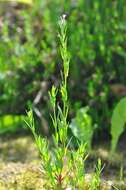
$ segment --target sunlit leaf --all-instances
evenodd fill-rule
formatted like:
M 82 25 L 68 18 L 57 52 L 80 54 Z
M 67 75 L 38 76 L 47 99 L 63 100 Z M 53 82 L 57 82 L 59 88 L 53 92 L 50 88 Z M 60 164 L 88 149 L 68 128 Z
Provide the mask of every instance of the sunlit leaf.
M 124 126 L 126 122 L 126 98 L 121 99 L 120 101 L 115 108 L 112 116 L 111 123 L 111 131 L 112 139 L 111 146 L 111 150 L 114 152 L 116 148 L 118 141 L 119 138 L 124 129 Z

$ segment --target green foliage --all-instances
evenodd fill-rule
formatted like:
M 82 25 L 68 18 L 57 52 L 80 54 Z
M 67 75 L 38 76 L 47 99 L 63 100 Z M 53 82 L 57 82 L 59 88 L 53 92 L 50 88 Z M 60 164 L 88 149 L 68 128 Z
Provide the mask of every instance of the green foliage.
M 97 165 L 95 169 L 95 172 L 93 176 L 91 181 L 89 190 L 100 190 L 101 189 L 100 186 L 101 180 L 100 180 L 102 169 L 103 171 L 102 163 L 100 159 L 98 159 Z
M 18 127 L 23 127 L 21 124 L 24 119 L 24 116 L 22 116 L 16 115 L 18 116 L 10 115 L 6 115 L 4 116 L 0 116 L 0 134 L 2 134 L 6 132 L 11 132 L 12 130 L 12 132 L 18 129 L 20 128 Z
M 56 53 L 56 36 L 55 29 L 57 26 L 57 17 L 63 12 L 69 12 L 69 32 L 71 35 L 69 39 L 69 48 L 72 55 L 71 62 L 71 70 L 69 84 L 69 92 L 70 96 L 69 101 L 71 105 L 70 112 L 74 113 L 75 102 L 80 102 L 82 107 L 89 104 L 91 105 L 91 110 L 92 120 L 98 123 L 99 126 L 105 127 L 109 125 L 108 118 L 110 118 L 113 105 L 115 100 L 117 100 L 120 94 L 113 95 L 110 89 L 110 82 L 112 81 L 124 84 L 126 83 L 125 76 L 125 64 L 126 59 L 125 46 L 126 36 L 125 32 L 126 8 L 125 0 L 116 1 L 102 0 L 103 1 L 95 0 L 91 2 L 87 0 L 72 1 L 56 0 L 52 2 L 44 0 L 37 0 L 33 2 L 32 6 L 18 9 L 18 11 L 5 8 L 0 8 L 0 16 L 2 16 L 1 38 L 0 51 L 0 90 L 1 94 L 0 101 L 1 107 L 0 114 L 23 114 L 29 101 L 33 103 L 35 96 L 41 88 L 41 81 L 47 82 L 46 93 L 49 89 L 50 83 L 59 82 L 59 74 L 57 64 L 59 61 L 59 57 Z M 44 117 L 48 120 L 46 116 L 49 110 L 48 106 L 48 100 L 43 95 L 39 103 L 39 109 L 44 112 Z M 6 14 L 8 11 L 14 19 L 10 19 Z M 62 93 L 65 93 L 62 87 Z
M 84 108 L 79 109 L 76 114 L 76 116 L 71 122 L 70 127 L 72 131 L 74 136 L 80 141 L 84 143 L 87 143 L 87 147 L 90 149 L 91 148 L 91 144 L 92 140 L 93 132 L 92 120 L 89 114 L 87 113 L 89 108 L 88 107 L 84 107 Z
M 118 141 L 119 138 L 121 134 L 124 130 L 124 128 L 126 121 L 126 98 L 122 98 L 124 99 L 121 99 L 114 109 L 111 121 L 111 134 L 112 138 L 111 145 L 111 151 L 114 152 L 116 148 Z
M 85 169 L 85 162 L 88 156 L 89 155 L 84 155 L 86 152 L 86 144 L 82 143 L 78 145 L 80 146 L 79 147 L 77 151 L 73 151 L 72 154 L 71 170 L 72 171 L 74 175 L 72 181 L 73 187 L 78 187 L 78 189 L 81 189 L 84 185 Z
M 60 30 L 59 34 L 61 46 L 60 48 L 61 56 L 63 60 L 63 70 L 61 84 L 59 91 L 61 96 L 60 96 L 62 103 L 62 107 L 58 106 L 57 97 L 58 90 L 54 85 L 49 93 L 50 101 L 53 111 L 53 113 L 51 117 L 54 129 L 54 136 L 53 134 L 54 145 L 53 150 L 50 149 L 48 139 L 44 138 L 37 134 L 35 126 L 33 114 L 32 110 L 27 112 L 27 118 L 25 121 L 31 130 L 35 140 L 38 149 L 40 154 L 42 164 L 41 165 L 41 169 L 43 176 L 45 180 L 44 189 L 54 189 L 58 190 L 71 189 L 71 190 L 80 189 L 80 190 L 84 188 L 85 178 L 85 170 L 84 165 L 87 158 L 86 147 L 86 143 L 82 140 L 80 144 L 78 142 L 78 149 L 76 150 L 69 149 L 69 145 L 71 140 L 68 141 L 68 129 L 69 125 L 67 120 L 69 105 L 68 107 L 68 102 L 67 79 L 69 75 L 69 65 L 70 59 L 69 54 L 67 48 L 67 23 L 64 14 L 61 18 L 59 25 Z M 102 167 L 101 161 L 99 158 L 96 168 L 92 181 L 89 184 L 91 190 L 98 190 L 100 187 L 100 178 Z M 86 117 L 89 115 L 85 115 L 87 110 L 88 109 L 84 108 L 79 111 L 82 111 L 81 116 Z M 88 117 L 89 122 L 91 125 L 91 121 Z
M 42 172 L 47 172 L 43 174 L 45 174 L 45 178 L 49 178 L 49 182 L 50 182 L 49 186 L 54 185 L 55 177 L 54 175 L 53 177 L 53 167 L 50 161 L 51 157 L 50 152 L 49 154 L 49 150 L 48 141 L 40 136 L 39 134 L 38 136 L 35 130 L 35 127 L 33 115 L 33 112 L 30 110 L 27 114 L 28 118 L 25 121 L 27 125 L 28 125 L 32 132 L 34 136 L 35 141 L 40 154 L 40 156 L 42 160 Z
M 53 137 L 54 142 L 55 146 L 52 154 L 50 149 L 49 151 L 49 145 L 47 139 L 43 138 L 39 135 L 37 135 L 34 122 L 33 113 L 31 110 L 27 113 L 28 119 L 25 121 L 31 130 L 35 139 L 36 144 L 39 151 L 42 162 L 42 171 L 46 180 L 45 185 L 45 189 L 54 189 L 61 190 L 69 188 L 67 187 L 82 189 L 84 182 L 84 162 L 86 158 L 85 144 L 81 143 L 77 151 L 68 149 L 70 141 L 68 143 L 68 138 L 67 134 L 68 130 L 68 124 L 67 120 L 68 112 L 68 105 L 67 84 L 67 80 L 69 73 L 69 65 L 70 59 L 69 54 L 67 48 L 67 34 L 66 36 L 67 28 L 67 23 L 64 14 L 60 20 L 59 25 L 60 29 L 59 34 L 60 43 L 61 43 L 60 49 L 61 55 L 63 62 L 63 67 L 62 80 L 60 88 L 61 99 L 62 103 L 62 107 L 59 106 L 56 97 L 58 89 L 54 85 L 49 93 L 50 98 L 50 102 L 53 110 L 53 115 L 51 116 L 53 125 L 55 131 Z
M 126 32 L 125 22 L 126 18 L 126 5 L 125 0 L 116 1 L 102 0 L 103 1 L 96 0 L 92 1 L 86 0 L 72 1 L 56 0 L 52 2 L 44 0 L 35 0 L 32 4 L 32 6 L 22 6 L 17 10 L 10 7 L 0 7 L 1 26 L 0 33 L 1 37 L 0 50 L 0 107 L 1 105 L 0 114 L 2 116 L 11 114 L 15 115 L 19 114 L 20 115 L 24 114 L 28 104 L 34 104 L 34 101 L 38 93 L 42 91 L 40 100 L 36 107 L 43 114 L 42 116 L 46 121 L 48 127 L 50 123 L 48 115 L 49 107 L 49 102 L 46 95 L 52 83 L 59 84 L 59 68 L 57 65 L 60 59 L 56 52 L 57 47 L 55 30 L 57 26 L 57 18 L 64 12 L 68 12 L 70 37 L 68 42 L 70 51 L 72 55 L 70 69 L 71 69 L 68 89 L 70 97 L 69 99 L 70 109 L 70 117 L 75 114 L 75 104 L 79 103 L 79 108 L 90 104 L 90 111 L 92 118 L 92 123 L 96 122 L 99 126 L 107 128 L 109 125 L 109 121 L 114 103 L 120 98 L 121 94 L 120 92 L 113 94 L 111 87 L 111 82 L 126 84 L 125 73 L 126 54 L 125 50 Z M 61 52 L 61 56 L 65 61 L 64 73 L 68 66 L 69 52 L 66 58 Z M 60 90 L 65 102 L 67 99 L 67 94 L 63 84 Z M 41 84 L 42 82 L 46 83 L 46 87 L 44 93 Z M 60 111 L 60 118 L 62 117 L 62 113 Z M 11 16 L 8 18 L 8 11 Z M 65 33 L 65 28 L 63 29 Z
M 57 91 L 56 87 L 52 86 L 52 89 L 50 93 L 49 92 L 50 98 L 50 100 L 53 110 L 52 120 L 53 126 L 55 130 L 54 140 L 57 146 L 58 146 L 59 141 L 60 142 L 65 145 L 64 146 L 65 148 L 67 141 L 67 133 L 68 125 L 67 121 L 68 111 L 68 104 L 67 85 L 67 80 L 69 72 L 69 66 L 70 58 L 69 53 L 67 49 L 67 38 L 66 34 L 67 30 L 67 24 L 65 19 L 65 15 L 64 14 L 59 23 L 60 30 L 59 33 L 59 37 L 61 46 L 60 47 L 60 51 L 63 62 L 63 66 L 62 81 L 60 88 L 61 100 L 62 100 L 63 108 L 62 108 L 58 105 L 57 107 L 56 102 L 56 97 Z M 55 113 L 58 111 L 58 114 Z M 59 134 L 57 132 L 58 130 Z

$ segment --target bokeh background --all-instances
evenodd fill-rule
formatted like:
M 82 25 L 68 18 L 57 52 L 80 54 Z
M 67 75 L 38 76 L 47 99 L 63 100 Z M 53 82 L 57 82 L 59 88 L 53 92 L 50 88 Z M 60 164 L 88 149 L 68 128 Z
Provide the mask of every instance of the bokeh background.
M 126 95 L 126 18 L 126 4 L 125 0 L 92 0 L 68 0 L 60 0 L 8 1 L 0 1 L 0 133 L 3 137 L 6 133 L 10 135 L 17 134 L 25 134 L 30 133 L 24 123 L 25 116 L 29 106 L 33 108 L 36 124 L 42 135 L 49 136 L 52 132 L 49 112 L 51 111 L 48 94 L 52 84 L 59 85 L 60 81 L 60 70 L 62 67 L 62 63 L 59 51 L 58 28 L 58 20 L 63 13 L 68 14 L 68 44 L 71 57 L 69 82 L 69 101 L 70 107 L 69 122 L 74 117 L 81 108 L 88 106 L 88 118 L 91 118 L 94 136 L 96 142 L 100 136 L 103 141 L 110 139 L 110 123 L 113 109 L 119 100 Z

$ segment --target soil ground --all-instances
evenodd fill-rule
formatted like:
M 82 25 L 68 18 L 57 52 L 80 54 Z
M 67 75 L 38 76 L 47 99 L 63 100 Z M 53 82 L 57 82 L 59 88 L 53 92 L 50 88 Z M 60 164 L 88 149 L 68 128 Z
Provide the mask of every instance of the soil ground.
M 0 138 L 0 190 L 39 190 L 44 189 L 43 186 L 42 176 L 40 170 L 41 163 L 39 157 L 36 147 L 33 140 L 31 136 L 27 135 L 14 135 L 8 136 L 8 135 Z M 102 188 L 107 190 L 115 188 L 112 186 L 118 187 L 119 190 L 126 190 L 126 152 L 124 148 L 125 146 L 125 134 L 120 140 L 117 152 L 113 155 L 110 154 L 108 147 L 108 145 L 104 144 L 101 145 L 97 144 L 92 150 L 86 163 L 86 173 L 87 171 L 86 177 L 87 181 L 91 179 L 91 174 L 93 173 L 95 164 L 96 164 L 98 158 L 101 158 L 104 165 L 104 168 L 102 174 L 102 184 L 104 184 Z

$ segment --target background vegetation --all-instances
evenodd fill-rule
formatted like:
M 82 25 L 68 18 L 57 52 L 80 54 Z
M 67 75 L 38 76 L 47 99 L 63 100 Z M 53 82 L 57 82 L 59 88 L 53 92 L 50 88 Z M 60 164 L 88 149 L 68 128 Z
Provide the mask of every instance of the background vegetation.
M 22 119 L 29 105 L 32 106 L 41 130 L 44 135 L 49 135 L 51 131 L 49 126 L 50 122 L 48 115 L 50 108 L 48 93 L 53 82 L 58 87 L 60 76 L 60 70 L 62 66 L 61 61 L 60 54 L 57 50 L 58 41 L 57 34 L 58 28 L 57 23 L 58 19 L 62 13 L 68 14 L 69 41 L 68 44 L 71 55 L 70 74 L 69 80 L 70 110 L 69 119 L 76 117 L 72 121 L 71 125 L 81 121 L 77 118 L 83 109 L 85 115 L 85 120 L 93 132 L 95 128 L 95 136 L 100 133 L 106 138 L 106 134 L 110 134 L 110 122 L 113 109 L 118 100 L 126 94 L 126 89 L 125 85 L 126 81 L 125 75 L 126 71 L 126 43 L 126 5 L 125 0 L 102 0 L 102 2 L 98 0 L 91 1 L 87 0 L 70 1 L 60 0 L 51 1 L 49 0 L 37 0 L 30 4 L 0 3 L 0 37 L 1 41 L 0 46 L 0 127 L 0 133 L 10 130 L 20 129 L 24 124 Z M 81 125 L 84 129 L 85 123 Z M 83 107 L 88 105 L 88 109 Z M 73 132 L 75 136 L 77 135 Z

